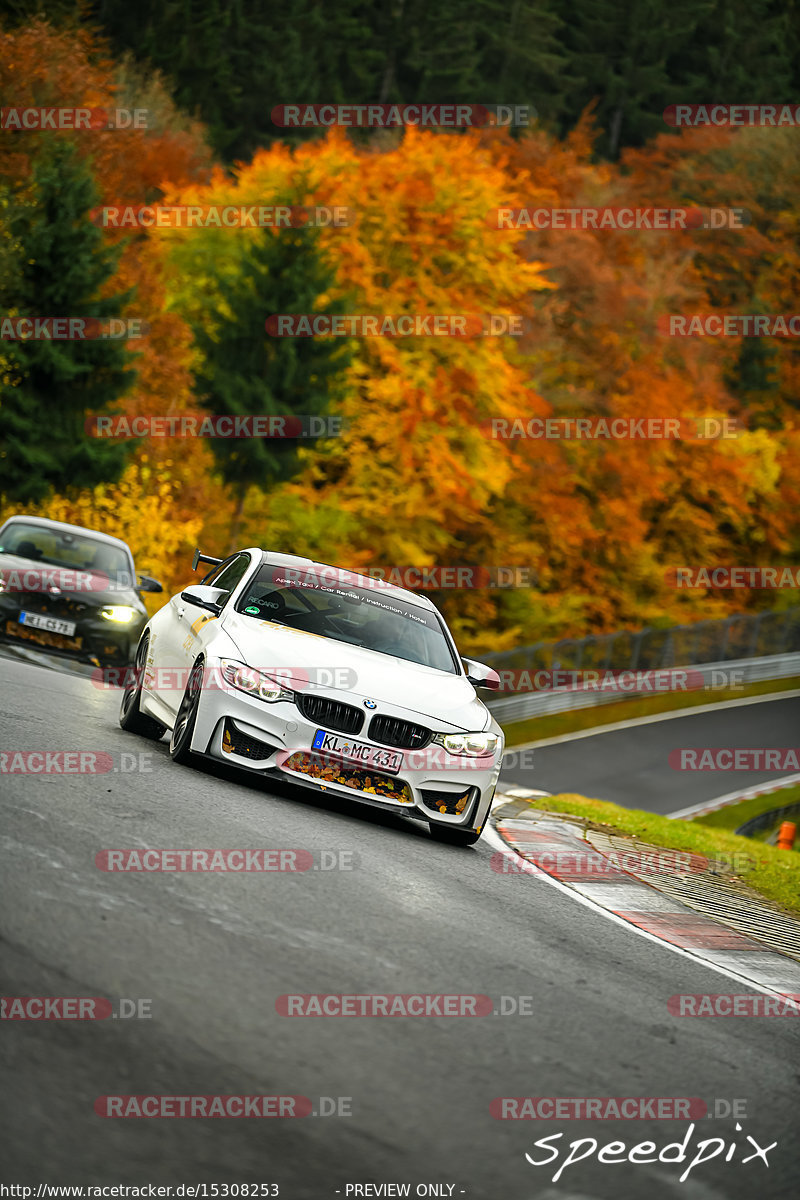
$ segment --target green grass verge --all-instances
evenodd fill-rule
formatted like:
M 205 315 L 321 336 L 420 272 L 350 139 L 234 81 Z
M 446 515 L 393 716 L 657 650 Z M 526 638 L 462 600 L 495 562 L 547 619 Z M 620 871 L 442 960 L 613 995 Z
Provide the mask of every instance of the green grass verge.
M 634 836 L 645 842 L 659 847 L 685 851 L 735 864 L 737 877 L 749 886 L 793 915 L 800 916 L 800 852 L 786 851 L 735 834 L 725 829 L 712 828 L 698 822 L 677 820 L 648 812 L 623 808 L 615 804 L 572 794 L 561 795 L 537 798 L 531 802 L 531 807 L 555 813 L 568 813 L 586 819 L 606 832 Z
M 800 802 L 800 784 L 728 805 L 716 811 L 694 818 L 693 822 L 710 828 L 734 831 L 747 821 L 765 812 Z M 770 834 L 771 830 L 766 830 L 763 835 L 757 835 L 753 840 L 762 840 Z M 800 839 L 796 844 L 800 846 Z
M 763 681 L 736 688 L 680 693 L 668 693 L 635 699 L 616 701 L 609 704 L 531 718 L 515 722 L 501 723 L 506 736 L 508 749 L 517 745 L 645 716 L 691 708 L 703 705 L 800 688 L 800 676 L 786 679 Z

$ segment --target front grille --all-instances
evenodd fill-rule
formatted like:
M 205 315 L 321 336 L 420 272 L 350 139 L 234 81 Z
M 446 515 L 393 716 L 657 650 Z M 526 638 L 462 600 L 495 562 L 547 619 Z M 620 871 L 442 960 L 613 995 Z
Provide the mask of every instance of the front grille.
M 296 699 L 301 712 L 307 719 L 329 729 L 350 734 L 357 734 L 361 729 L 364 718 L 363 712 L 354 706 L 326 697 L 303 694 Z
M 263 760 L 268 758 L 280 748 L 246 734 L 238 728 L 230 719 L 226 719 L 222 743 L 222 750 L 227 753 L 232 753 L 255 760 Z
M 77 618 L 92 607 L 87 603 L 64 596 L 52 596 L 45 593 L 38 592 L 20 594 L 20 610 L 31 611 L 61 618 Z
M 369 729 L 369 736 L 374 741 L 395 747 L 409 749 L 417 749 L 427 745 L 432 736 L 431 731 L 426 728 L 398 718 L 382 715 L 375 715 L 372 720 Z
M 431 789 L 421 789 L 421 794 L 427 806 L 443 814 L 456 815 L 462 815 L 470 799 L 473 788 L 467 788 L 463 793 L 455 792 L 449 792 Z
M 282 769 L 301 773 L 316 781 L 324 788 L 325 784 L 334 783 L 374 796 L 378 799 L 385 798 L 404 804 L 414 804 L 413 795 L 408 785 L 401 780 L 366 769 L 353 767 L 339 759 L 313 752 L 297 751 L 282 764 Z

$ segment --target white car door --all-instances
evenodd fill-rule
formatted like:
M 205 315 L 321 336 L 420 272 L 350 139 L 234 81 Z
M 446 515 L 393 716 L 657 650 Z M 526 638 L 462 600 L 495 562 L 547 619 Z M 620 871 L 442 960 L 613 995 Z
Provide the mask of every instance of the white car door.
M 175 712 L 180 703 L 192 666 L 200 655 L 205 653 L 218 632 L 217 625 L 219 618 L 212 613 L 187 601 L 181 601 L 182 608 L 177 613 L 180 636 L 176 638 L 172 651 L 175 655 L 177 672 L 182 681 L 175 703 Z M 252 566 L 251 556 L 246 553 L 240 553 L 223 563 L 208 577 L 203 581 L 204 585 L 220 589 L 227 594 L 222 598 L 223 610 L 231 601 L 231 597 Z
M 150 626 L 148 657 L 143 683 L 144 692 L 149 693 L 157 707 L 167 710 L 157 715 L 164 717 L 175 717 L 187 680 L 182 678 L 184 671 L 184 655 L 181 644 L 187 639 L 188 626 L 184 620 L 188 606 L 179 593 L 171 598 L 167 604 L 154 618 Z M 201 610 L 192 609 L 192 615 Z

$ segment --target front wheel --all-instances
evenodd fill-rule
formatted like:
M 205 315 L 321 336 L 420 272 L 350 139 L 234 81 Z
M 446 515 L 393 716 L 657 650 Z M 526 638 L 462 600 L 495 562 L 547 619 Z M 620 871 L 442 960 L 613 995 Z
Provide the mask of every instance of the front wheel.
M 190 747 L 197 716 L 204 674 L 203 660 L 197 660 L 192 669 L 181 703 L 172 732 L 169 749 L 172 760 L 180 764 L 189 765 L 194 761 L 195 757 Z
M 126 671 L 126 679 L 120 705 L 119 724 L 125 730 L 158 741 L 164 734 L 166 727 L 154 719 L 142 713 L 140 709 L 141 687 L 146 664 L 149 639 L 148 635 L 144 635 L 140 641 L 133 666 Z
M 481 835 L 479 832 L 431 822 L 429 826 L 432 838 L 438 842 L 461 847 L 473 846 L 479 839 Z

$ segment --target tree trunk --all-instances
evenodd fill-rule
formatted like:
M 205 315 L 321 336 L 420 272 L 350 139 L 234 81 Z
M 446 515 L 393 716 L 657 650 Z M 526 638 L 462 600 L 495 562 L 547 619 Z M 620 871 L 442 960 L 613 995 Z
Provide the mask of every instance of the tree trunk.
M 237 502 L 230 530 L 228 555 L 235 553 L 240 548 L 238 540 L 242 522 L 244 506 L 248 488 L 246 483 L 240 483 L 236 489 Z
M 621 135 L 623 116 L 623 109 L 621 104 L 614 111 L 612 117 L 610 131 L 610 155 L 612 159 L 616 159 L 619 150 Z

